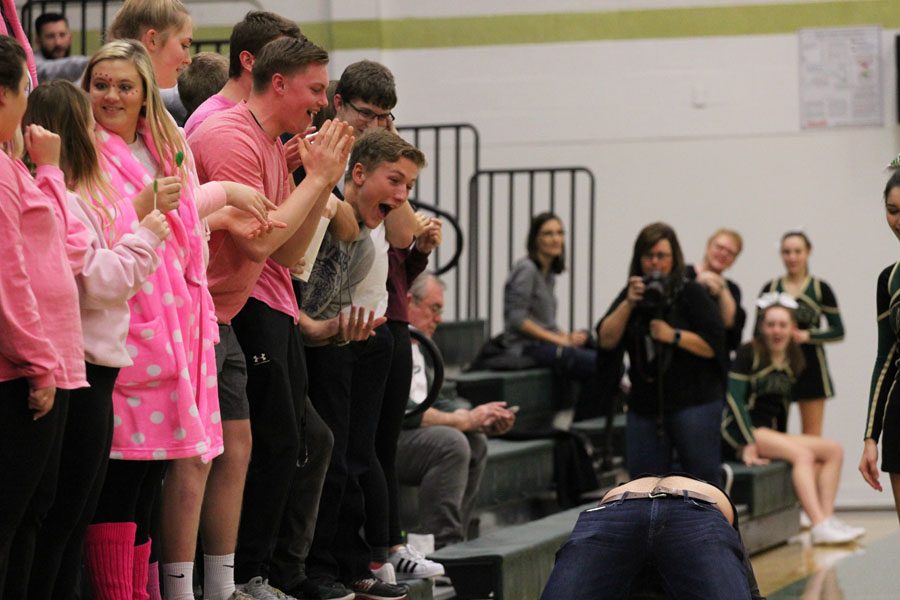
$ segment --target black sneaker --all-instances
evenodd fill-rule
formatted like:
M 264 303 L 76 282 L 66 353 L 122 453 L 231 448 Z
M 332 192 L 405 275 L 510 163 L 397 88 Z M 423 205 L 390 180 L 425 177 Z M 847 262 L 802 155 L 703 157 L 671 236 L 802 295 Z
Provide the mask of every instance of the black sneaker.
M 373 577 L 357 580 L 349 586 L 356 595 L 357 600 L 403 600 L 407 598 L 407 590 L 406 586 L 387 583 Z
M 317 595 L 310 594 L 308 597 L 323 600 L 352 600 L 356 597 L 353 591 L 346 588 L 343 584 L 336 582 L 317 585 Z

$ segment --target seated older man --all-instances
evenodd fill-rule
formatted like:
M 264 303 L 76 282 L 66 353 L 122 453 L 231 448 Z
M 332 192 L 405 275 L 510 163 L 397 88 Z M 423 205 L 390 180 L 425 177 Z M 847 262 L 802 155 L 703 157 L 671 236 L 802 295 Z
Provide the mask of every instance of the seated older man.
M 503 402 L 491 402 L 469 409 L 464 401 L 454 397 L 455 388 L 446 381 L 437 402 L 417 417 L 408 418 L 399 439 L 397 458 L 397 473 L 401 484 L 419 486 L 419 518 L 426 532 L 434 535 L 437 548 L 463 540 L 472 502 L 478 490 L 486 459 L 487 435 L 504 433 L 512 427 L 516 417 Z M 444 298 L 444 284 L 433 275 L 426 273 L 418 277 L 410 287 L 408 316 L 410 324 L 430 337 L 441 320 Z M 409 403 L 421 403 L 426 396 L 429 384 L 421 351 L 413 345 L 413 372 Z M 404 575 L 396 564 L 398 579 Z

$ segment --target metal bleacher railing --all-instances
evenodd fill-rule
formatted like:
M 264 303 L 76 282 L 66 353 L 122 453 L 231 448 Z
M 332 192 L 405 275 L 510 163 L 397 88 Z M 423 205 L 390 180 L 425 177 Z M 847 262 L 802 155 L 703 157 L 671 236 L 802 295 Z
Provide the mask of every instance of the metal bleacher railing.
M 524 254 L 524 243 L 530 217 L 537 212 L 552 210 L 559 213 L 567 229 L 567 272 L 559 278 L 557 291 L 560 301 L 560 324 L 568 322 L 569 329 L 591 326 L 587 319 L 594 318 L 595 242 L 594 175 L 584 167 L 481 170 L 481 142 L 478 130 L 468 122 L 401 126 L 397 131 L 426 154 L 430 166 L 422 172 L 411 199 L 413 204 L 442 218 L 445 222 L 443 246 L 436 250 L 433 270 L 447 282 L 445 315 L 451 320 L 484 318 L 491 334 L 496 323 L 502 323 L 502 283 L 514 260 Z M 49 11 L 66 15 L 76 36 L 73 51 L 83 53 L 99 48 L 105 31 L 123 0 L 26 0 L 20 7 L 22 23 L 28 35 L 32 37 L 35 17 Z M 198 39 L 193 42 L 194 52 L 209 50 L 221 53 L 228 47 L 228 39 Z M 191 4 L 220 2 L 224 0 L 189 0 Z M 259 0 L 241 0 L 241 2 L 260 8 Z
M 437 251 L 435 271 L 442 275 L 448 286 L 445 310 L 448 320 L 484 318 L 491 333 L 502 323 L 502 304 L 503 282 L 514 261 L 525 253 L 524 245 L 530 217 L 547 209 L 560 215 L 567 230 L 567 270 L 558 280 L 557 293 L 560 299 L 560 323 L 568 323 L 568 329 L 589 328 L 595 316 L 594 285 L 596 277 L 597 240 L 595 235 L 597 214 L 595 203 L 596 186 L 593 173 L 584 167 L 551 167 L 524 169 L 481 169 L 480 134 L 472 124 L 403 125 L 397 131 L 426 154 L 430 164 L 422 173 L 410 201 L 445 218 L 450 227 L 445 227 L 444 246 Z
M 469 188 L 468 233 L 468 267 L 470 280 L 486 284 L 468 286 L 468 312 L 471 317 L 477 316 L 485 318 L 489 333 L 496 333 L 503 323 L 503 284 L 514 262 L 526 254 L 525 244 L 531 218 L 538 213 L 549 211 L 559 215 L 566 232 L 565 261 L 566 269 L 557 279 L 555 292 L 559 302 L 558 323 L 569 330 L 590 329 L 596 317 L 594 295 L 598 250 L 595 232 L 598 224 L 595 202 L 596 185 L 593 173 L 585 167 L 538 167 L 481 170 L 471 176 Z
M 46 12 L 56 12 L 69 18 L 71 30 L 77 33 L 73 50 L 82 53 L 87 53 L 100 47 L 104 34 L 115 12 L 122 5 L 122 0 L 27 0 L 20 6 L 20 19 L 27 35 L 32 38 L 35 18 Z M 206 39 L 193 41 L 194 52 L 213 51 L 220 53 L 229 43 L 229 39 Z M 262 11 L 263 7 L 259 0 L 239 0 L 244 3 Z M 222 2 L 226 0 L 187 0 L 191 4 Z

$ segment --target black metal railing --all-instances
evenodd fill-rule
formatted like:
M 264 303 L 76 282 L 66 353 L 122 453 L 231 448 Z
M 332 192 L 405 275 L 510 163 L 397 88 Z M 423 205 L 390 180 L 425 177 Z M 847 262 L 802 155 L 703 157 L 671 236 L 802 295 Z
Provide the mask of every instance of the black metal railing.
M 222 49 L 230 45 L 230 40 L 222 38 L 223 39 L 214 39 L 194 40 L 192 46 L 194 53 L 197 53 L 205 51 L 211 51 L 219 54 L 223 54 Z
M 467 200 L 467 181 L 480 169 L 480 136 L 476 128 L 468 123 L 450 123 L 401 126 L 397 130 L 404 138 L 424 152 L 428 161 L 428 167 L 421 172 L 410 199 L 412 203 L 445 218 L 444 243 L 435 252 L 432 270 L 442 275 L 448 287 L 448 293 L 445 299 L 445 313 L 450 320 L 462 319 L 467 313 L 464 304 L 466 298 L 463 291 L 470 284 L 465 269 L 454 268 L 468 251 L 464 244 L 463 233 L 460 223 L 466 223 L 469 204 Z
M 468 281 L 478 283 L 468 287 L 467 318 L 485 318 L 489 334 L 497 333 L 502 326 L 503 290 L 505 279 L 515 260 L 526 255 L 525 244 L 531 217 L 543 211 L 555 212 L 563 222 L 566 233 L 566 271 L 557 278 L 556 293 L 560 308 L 558 316 L 560 326 L 567 322 L 569 330 L 590 329 L 596 316 L 594 296 L 598 250 L 595 232 L 598 226 L 595 198 L 596 186 L 593 173 L 585 167 L 549 167 L 545 168 L 496 169 L 479 171 L 471 177 L 468 217 Z
M 96 50 L 103 44 L 105 32 L 115 13 L 121 6 L 123 0 L 28 0 L 20 7 L 20 16 L 23 27 L 30 39 L 33 39 L 34 22 L 36 17 L 46 12 L 54 12 L 64 15 L 69 21 L 71 30 L 77 33 L 72 53 L 88 54 Z M 202 40 L 194 40 L 192 45 L 194 52 L 209 51 L 220 53 L 229 43 L 228 39 L 206 39 Z M 247 0 L 252 6 L 259 6 L 258 2 Z
M 31 40 L 33 37 L 34 19 L 45 12 L 55 12 L 66 16 L 73 31 L 79 31 L 79 36 L 75 39 L 81 43 L 73 47 L 73 53 L 87 54 L 101 46 L 103 42 L 103 35 L 113 14 L 122 5 L 122 0 L 28 0 L 20 7 L 20 16 L 23 27 Z M 88 27 L 87 23 L 95 23 L 99 25 L 99 30 Z

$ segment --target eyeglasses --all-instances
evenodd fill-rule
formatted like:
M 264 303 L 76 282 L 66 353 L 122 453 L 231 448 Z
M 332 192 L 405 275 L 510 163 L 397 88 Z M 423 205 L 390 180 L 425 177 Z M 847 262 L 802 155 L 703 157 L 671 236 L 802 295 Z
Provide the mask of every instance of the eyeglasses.
M 438 316 L 442 315 L 444 308 L 442 304 L 438 303 L 434 303 L 426 306 L 426 308 L 431 312 L 433 316 Z M 423 300 L 414 296 L 413 295 L 413 299 L 417 305 L 421 305 Z
M 641 255 L 642 259 L 650 261 L 651 260 L 663 261 L 672 258 L 672 253 L 666 252 L 646 252 Z
M 731 258 L 735 258 L 738 254 L 738 252 L 724 245 L 717 242 L 713 242 L 712 247 L 719 252 L 723 252 Z
M 375 120 L 381 120 L 385 121 L 389 120 L 393 122 L 396 119 L 392 112 L 382 113 L 377 113 L 367 108 L 361 108 L 346 100 L 346 104 L 348 105 L 368 122 Z

